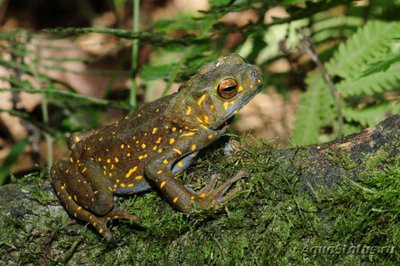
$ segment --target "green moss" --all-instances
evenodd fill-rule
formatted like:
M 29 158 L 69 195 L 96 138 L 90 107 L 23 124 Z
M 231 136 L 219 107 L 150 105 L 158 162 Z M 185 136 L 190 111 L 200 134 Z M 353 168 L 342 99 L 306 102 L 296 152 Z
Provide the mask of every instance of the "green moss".
M 382 264 L 386 265 L 399 263 L 400 226 L 398 222 L 400 203 L 398 196 L 400 189 L 400 176 L 399 159 L 386 160 L 381 152 L 380 162 L 385 161 L 385 167 L 376 162 L 374 171 L 370 170 L 355 183 L 351 178 L 353 161 L 346 156 L 335 157 L 340 166 L 349 170 L 348 176 L 341 174 L 342 183 L 335 187 L 311 186 L 309 191 L 299 190 L 299 186 L 303 183 L 307 168 L 295 161 L 285 163 L 265 145 L 255 140 L 242 143 L 242 149 L 228 157 L 224 155 L 222 149 L 217 149 L 201 157 L 191 169 L 182 178 L 196 189 L 201 187 L 212 173 L 220 173 L 223 180 L 243 168 L 252 173 L 234 186 L 242 188 L 230 202 L 216 211 L 206 211 L 185 215 L 174 210 L 167 202 L 154 192 L 118 199 L 118 203 L 144 219 L 142 225 L 138 226 L 123 220 L 112 222 L 111 227 L 114 237 L 110 242 L 106 242 L 89 227 L 70 219 L 55 200 L 51 209 L 40 204 L 49 204 L 47 193 L 34 193 L 37 206 L 23 204 L 12 207 L 16 210 L 23 208 L 30 209 L 29 215 L 18 218 L 19 211 L 5 219 L 0 219 L 0 256 L 8 261 L 17 256 L 22 264 L 37 263 L 47 253 L 52 263 L 79 264 L 130 265 L 135 264 L 146 265 L 155 263 L 169 265 L 183 264 L 188 265 L 231 265 L 242 264 L 249 265 L 269 263 L 279 265 L 298 264 L 331 265 L 352 265 L 365 263 Z M 367 249 L 375 246 L 376 252 L 363 254 Z M 29 249 L 20 249 L 29 242 Z M 18 255 L 12 250 L 20 250 Z

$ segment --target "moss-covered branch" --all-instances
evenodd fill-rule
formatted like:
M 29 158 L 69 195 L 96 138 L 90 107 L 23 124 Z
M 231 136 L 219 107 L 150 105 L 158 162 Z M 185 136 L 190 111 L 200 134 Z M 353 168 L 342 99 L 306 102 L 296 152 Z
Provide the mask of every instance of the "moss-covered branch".
M 290 149 L 272 149 L 258 140 L 242 138 L 241 149 L 226 158 L 220 148 L 201 156 L 189 173 L 183 177 L 197 189 L 213 171 L 228 176 L 243 168 L 248 169 L 252 174 L 238 185 L 243 188 L 239 195 L 218 211 L 194 213 L 189 216 L 177 212 L 154 192 L 122 199 L 118 202 L 143 218 L 143 225 L 139 228 L 123 220 L 110 226 L 115 237 L 111 242 L 106 242 L 88 227 L 69 218 L 56 199 L 49 185 L 28 185 L 24 183 L 12 184 L 0 187 L 0 256 L 5 264 L 99 264 L 122 265 L 163 263 L 195 265 L 204 264 L 232 265 L 240 263 L 249 264 L 324 264 L 331 263 L 351 265 L 367 262 L 396 264 L 400 262 L 399 250 L 400 230 L 398 219 L 400 212 L 400 201 L 398 196 L 400 189 L 400 115 L 395 115 L 375 127 L 330 143 Z M 205 178 L 193 179 L 201 174 Z

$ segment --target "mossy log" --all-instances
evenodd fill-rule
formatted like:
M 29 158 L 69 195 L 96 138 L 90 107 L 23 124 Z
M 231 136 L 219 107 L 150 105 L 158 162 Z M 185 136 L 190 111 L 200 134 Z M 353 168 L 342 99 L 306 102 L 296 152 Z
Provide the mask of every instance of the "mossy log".
M 0 187 L 0 265 L 75 264 L 103 265 L 166 264 L 205 265 L 264 264 L 322 264 L 331 263 L 352 265 L 367 262 L 399 263 L 400 227 L 398 221 L 400 210 L 400 169 L 399 162 L 400 140 L 400 115 L 394 115 L 376 126 L 329 143 L 286 149 L 272 149 L 260 141 L 247 138 L 241 139 L 241 148 L 228 157 L 223 155 L 222 149 L 204 153 L 184 178 L 195 183 L 196 190 L 206 180 L 193 181 L 195 176 L 209 176 L 213 171 L 228 176 L 244 168 L 250 172 L 249 177 L 235 185 L 243 189 L 236 197 L 218 211 L 206 211 L 185 215 L 176 211 L 154 192 L 119 199 L 118 204 L 123 205 L 143 219 L 142 226 L 133 225 L 126 221 L 115 222 L 110 226 L 115 237 L 107 243 L 89 227 L 70 218 L 60 205 L 48 183 L 33 186 L 26 181 Z

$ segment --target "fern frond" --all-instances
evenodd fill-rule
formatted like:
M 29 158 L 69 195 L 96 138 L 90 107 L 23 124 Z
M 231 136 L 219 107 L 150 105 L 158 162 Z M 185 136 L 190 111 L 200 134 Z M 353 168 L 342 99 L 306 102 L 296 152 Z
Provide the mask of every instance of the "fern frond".
M 323 126 L 334 118 L 334 113 L 332 109 L 333 104 L 333 100 L 329 92 L 325 87 L 326 86 L 320 72 L 313 71 L 315 72 L 309 72 L 306 79 L 306 83 L 308 87 L 308 90 L 302 94 L 300 100 L 301 104 L 296 115 L 296 124 L 292 136 L 292 141 L 294 145 L 303 145 L 317 142 L 319 137 L 320 129 Z
M 394 38 L 400 35 L 400 22 L 390 22 L 374 21 L 367 24 L 359 30 L 350 38 L 345 43 L 341 44 L 330 61 L 325 65 L 327 69 L 333 76 L 337 75 L 345 79 L 355 79 L 359 77 L 362 70 L 367 68 L 369 64 L 377 61 L 383 58 L 387 58 L 390 53 L 390 46 L 392 43 Z
M 400 62 L 400 54 L 397 55 L 392 57 L 388 59 L 383 61 L 379 61 L 371 65 L 370 68 L 367 69 L 363 71 L 362 76 L 363 77 L 379 72 L 386 71 L 391 67 L 391 65 L 397 62 Z
M 400 86 L 400 62 L 391 66 L 387 71 L 383 72 L 379 72 L 354 80 L 345 80 L 338 84 L 337 87 L 341 92 L 344 97 L 363 94 L 372 95 L 375 93 L 380 93 Z
M 360 123 L 363 126 L 370 126 L 375 125 L 386 118 L 390 114 L 398 112 L 398 106 L 393 105 L 389 103 L 382 103 L 382 104 L 371 106 L 361 109 L 355 109 L 346 107 L 342 110 L 347 120 Z

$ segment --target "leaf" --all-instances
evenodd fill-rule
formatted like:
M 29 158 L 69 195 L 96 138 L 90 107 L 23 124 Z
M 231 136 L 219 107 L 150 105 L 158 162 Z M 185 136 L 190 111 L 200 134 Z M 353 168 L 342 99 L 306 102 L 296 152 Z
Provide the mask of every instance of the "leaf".
M 351 79 L 340 82 L 337 86 L 338 89 L 344 97 L 364 94 L 368 95 L 372 95 L 376 93 L 380 93 L 400 86 L 400 63 L 393 65 L 385 72 L 377 72 L 360 78 L 355 80 Z
M 396 107 L 388 103 L 383 103 L 378 105 L 370 106 L 360 109 L 349 108 L 347 107 L 342 110 L 347 120 L 354 121 L 359 123 L 363 126 L 373 126 L 377 124 L 384 119 L 389 115 L 394 112 L 398 111 Z
M 304 145 L 318 142 L 318 136 L 319 138 L 320 128 L 323 126 L 321 117 L 330 113 L 328 111 L 322 109 L 329 109 L 330 104 L 322 99 L 329 97 L 329 92 L 320 73 L 318 72 L 309 72 L 306 79 L 306 83 L 308 87 L 307 91 L 301 95 L 300 103 L 301 103 L 296 115 L 296 119 L 295 128 L 292 135 L 292 141 L 294 145 Z M 328 120 L 326 116 L 324 121 Z
M 340 44 L 338 49 L 330 61 L 325 65 L 329 73 L 333 76 L 339 76 L 345 79 L 355 79 L 360 77 L 362 69 L 367 68 L 369 64 L 376 62 L 378 58 L 386 58 L 390 53 L 390 47 L 392 44 L 393 38 L 400 35 L 400 22 L 391 22 L 374 21 L 370 22 L 360 29 L 344 43 Z
M 141 78 L 146 81 L 164 79 L 168 79 L 171 75 L 171 69 L 175 68 L 177 64 L 173 63 L 174 64 L 156 65 L 149 65 L 151 64 L 144 65 L 141 71 Z
M 20 155 L 24 150 L 27 144 L 27 140 L 25 139 L 21 140 L 14 145 L 9 153 L 0 167 L 0 186 L 5 184 L 7 176 L 9 175 L 9 170 L 11 166 L 15 163 Z
M 398 55 L 393 57 L 387 60 L 382 61 L 378 61 L 375 63 L 371 64 L 370 68 L 364 70 L 361 77 L 363 77 L 379 72 L 387 71 L 391 65 L 399 61 L 400 61 L 400 54 Z

